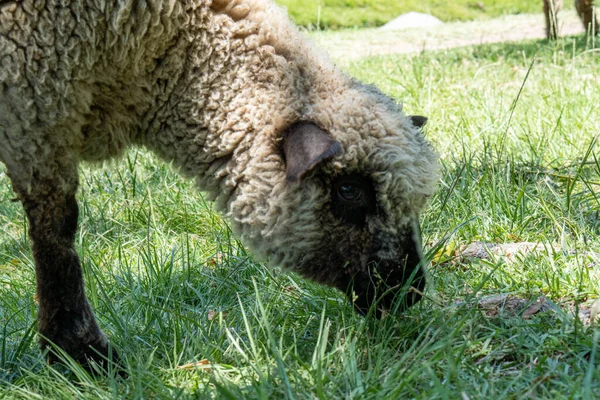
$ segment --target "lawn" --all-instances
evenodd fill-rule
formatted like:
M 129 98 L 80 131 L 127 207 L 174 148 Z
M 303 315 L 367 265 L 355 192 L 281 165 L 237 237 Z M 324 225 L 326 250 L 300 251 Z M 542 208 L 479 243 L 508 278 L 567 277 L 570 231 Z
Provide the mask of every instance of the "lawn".
M 129 376 L 126 380 L 114 377 L 92 378 L 76 366 L 52 369 L 45 364 L 35 342 L 34 269 L 21 207 L 13 201 L 7 177 L 0 174 L 0 281 L 0 398 L 20 399 L 197 398 L 441 399 L 600 398 L 600 330 L 575 316 L 577 310 L 586 311 L 600 292 L 600 166 L 595 139 L 600 125 L 600 52 L 585 38 L 564 38 L 556 43 L 538 42 L 489 45 L 422 54 L 365 58 L 341 63 L 350 74 L 377 85 L 404 103 L 407 112 L 429 116 L 426 134 L 440 153 L 444 171 L 438 191 L 422 216 L 424 243 L 432 262 L 426 299 L 404 314 L 378 321 L 357 316 L 341 293 L 255 262 L 201 195 L 166 166 L 147 153 L 133 151 L 115 165 L 81 170 L 80 223 L 77 240 L 90 299 L 103 327 L 122 354 Z M 476 241 L 495 243 L 534 242 L 546 247 L 540 251 L 486 260 L 465 260 L 456 249 Z M 492 310 L 482 307 L 491 296 L 507 296 L 524 301 L 520 309 L 499 306 Z M 543 295 L 549 310 L 536 312 L 533 303 Z
M 533 13 L 542 13 L 542 0 L 536 0 L 461 0 L 451 1 L 431 0 L 427 1 L 411 0 L 276 0 L 277 3 L 288 8 L 289 13 L 296 23 L 311 29 L 331 29 L 380 26 L 401 14 L 412 11 L 416 11 L 430 14 L 445 22 L 486 19 L 508 14 Z M 565 8 L 572 8 L 572 2 L 566 1 Z

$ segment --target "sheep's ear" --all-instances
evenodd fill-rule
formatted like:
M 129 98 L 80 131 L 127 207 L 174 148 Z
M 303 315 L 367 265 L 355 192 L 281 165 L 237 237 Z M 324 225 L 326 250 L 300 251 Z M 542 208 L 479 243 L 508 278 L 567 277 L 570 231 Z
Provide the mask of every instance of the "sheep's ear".
M 428 119 L 427 117 L 416 115 L 412 115 L 408 117 L 410 118 L 414 126 L 418 128 L 422 128 L 427 123 Z
M 314 168 L 318 164 L 331 158 L 338 154 L 342 149 L 340 143 L 336 141 L 327 133 L 313 123 L 305 122 L 301 122 L 293 125 L 287 129 L 283 136 L 283 152 L 285 156 L 287 180 L 293 182 L 301 180 L 304 175 Z

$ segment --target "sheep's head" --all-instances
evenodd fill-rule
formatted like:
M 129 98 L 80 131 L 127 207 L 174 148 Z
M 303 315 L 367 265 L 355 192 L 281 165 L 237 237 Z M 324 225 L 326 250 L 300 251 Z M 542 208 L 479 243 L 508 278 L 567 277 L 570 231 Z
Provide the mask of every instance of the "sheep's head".
M 230 204 L 235 213 L 243 209 L 246 213 L 237 226 L 252 249 L 271 260 L 273 264 L 281 265 L 315 281 L 339 288 L 347 294 L 359 312 L 366 313 L 372 308 L 379 317 L 383 310 L 404 309 L 420 300 L 425 283 L 419 216 L 427 198 L 433 193 L 438 172 L 437 157 L 422 135 L 421 127 L 427 120 L 423 117 L 404 115 L 399 106 L 371 89 L 363 89 L 338 113 L 304 115 L 283 129 L 280 141 L 274 143 L 275 150 L 251 153 L 256 163 L 247 171 L 248 177 L 243 184 L 252 186 L 240 187 L 241 202 Z M 360 106 L 361 98 L 372 107 Z
M 304 262 L 310 271 L 300 270 L 314 279 L 334 285 L 348 294 L 358 312 L 365 313 L 375 304 L 375 314 L 380 317 L 382 310 L 389 310 L 394 307 L 393 300 L 400 301 L 399 310 L 409 307 L 419 300 L 425 285 L 422 261 L 421 234 L 417 215 L 403 215 L 403 221 L 394 220 L 399 210 L 390 210 L 389 200 L 382 200 L 382 196 L 388 198 L 387 193 L 380 193 L 382 182 L 375 181 L 368 171 L 356 170 L 329 177 L 316 175 L 316 180 L 328 182 L 328 200 L 321 220 L 331 219 L 328 228 L 330 241 L 323 241 L 327 244 L 319 251 L 307 255 Z M 317 165 L 324 162 L 342 152 L 342 146 L 327 133 L 313 123 L 296 123 L 288 129 L 283 138 L 283 148 L 286 160 L 288 183 L 298 182 Z M 412 124 L 420 128 L 426 121 L 425 117 L 411 116 Z M 406 294 L 401 298 L 397 298 L 398 291 Z M 401 203 L 392 206 L 402 207 Z

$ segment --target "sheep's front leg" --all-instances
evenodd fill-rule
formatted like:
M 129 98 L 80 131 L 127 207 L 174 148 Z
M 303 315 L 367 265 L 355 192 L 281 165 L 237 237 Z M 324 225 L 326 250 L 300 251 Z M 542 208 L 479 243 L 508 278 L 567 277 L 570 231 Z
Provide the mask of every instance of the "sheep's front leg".
M 28 194 L 20 193 L 29 223 L 30 235 L 36 267 L 37 297 L 39 305 L 38 324 L 42 349 L 49 348 L 48 357 L 50 363 L 57 361 L 57 355 L 51 344 L 60 347 L 76 361 L 85 365 L 92 359 L 104 364 L 104 359 L 109 357 L 110 348 L 105 336 L 98 326 L 91 308 L 86 298 L 82 273 L 79 259 L 74 247 L 74 242 L 78 218 L 78 207 L 75 196 L 75 187 L 66 193 L 61 188 L 64 184 L 46 182 L 28 189 Z

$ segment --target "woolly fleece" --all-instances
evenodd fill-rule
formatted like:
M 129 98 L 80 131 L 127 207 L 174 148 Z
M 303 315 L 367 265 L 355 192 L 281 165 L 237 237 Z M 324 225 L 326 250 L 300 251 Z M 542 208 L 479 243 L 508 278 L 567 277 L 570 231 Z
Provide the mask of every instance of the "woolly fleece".
M 342 268 L 347 275 L 364 268 L 376 241 L 378 256 L 388 259 L 401 257 L 402 233 L 413 227 L 428 197 L 433 194 L 438 175 L 437 156 L 397 104 L 372 86 L 364 85 L 342 73 L 295 28 L 283 10 L 267 0 L 106 1 L 102 0 L 5 0 L 0 3 L 0 155 L 20 199 L 44 197 L 56 192 L 75 194 L 79 161 L 101 161 L 116 157 L 132 144 L 147 147 L 197 181 L 197 186 L 215 199 L 245 243 L 258 255 L 323 283 L 334 284 Z M 285 161 L 280 142 L 285 128 L 297 121 L 312 121 L 340 143 L 343 151 L 297 184 L 286 181 Z M 379 212 L 368 219 L 366 230 L 351 229 L 332 216 L 330 183 L 336 176 L 353 173 L 367 176 L 374 182 Z

